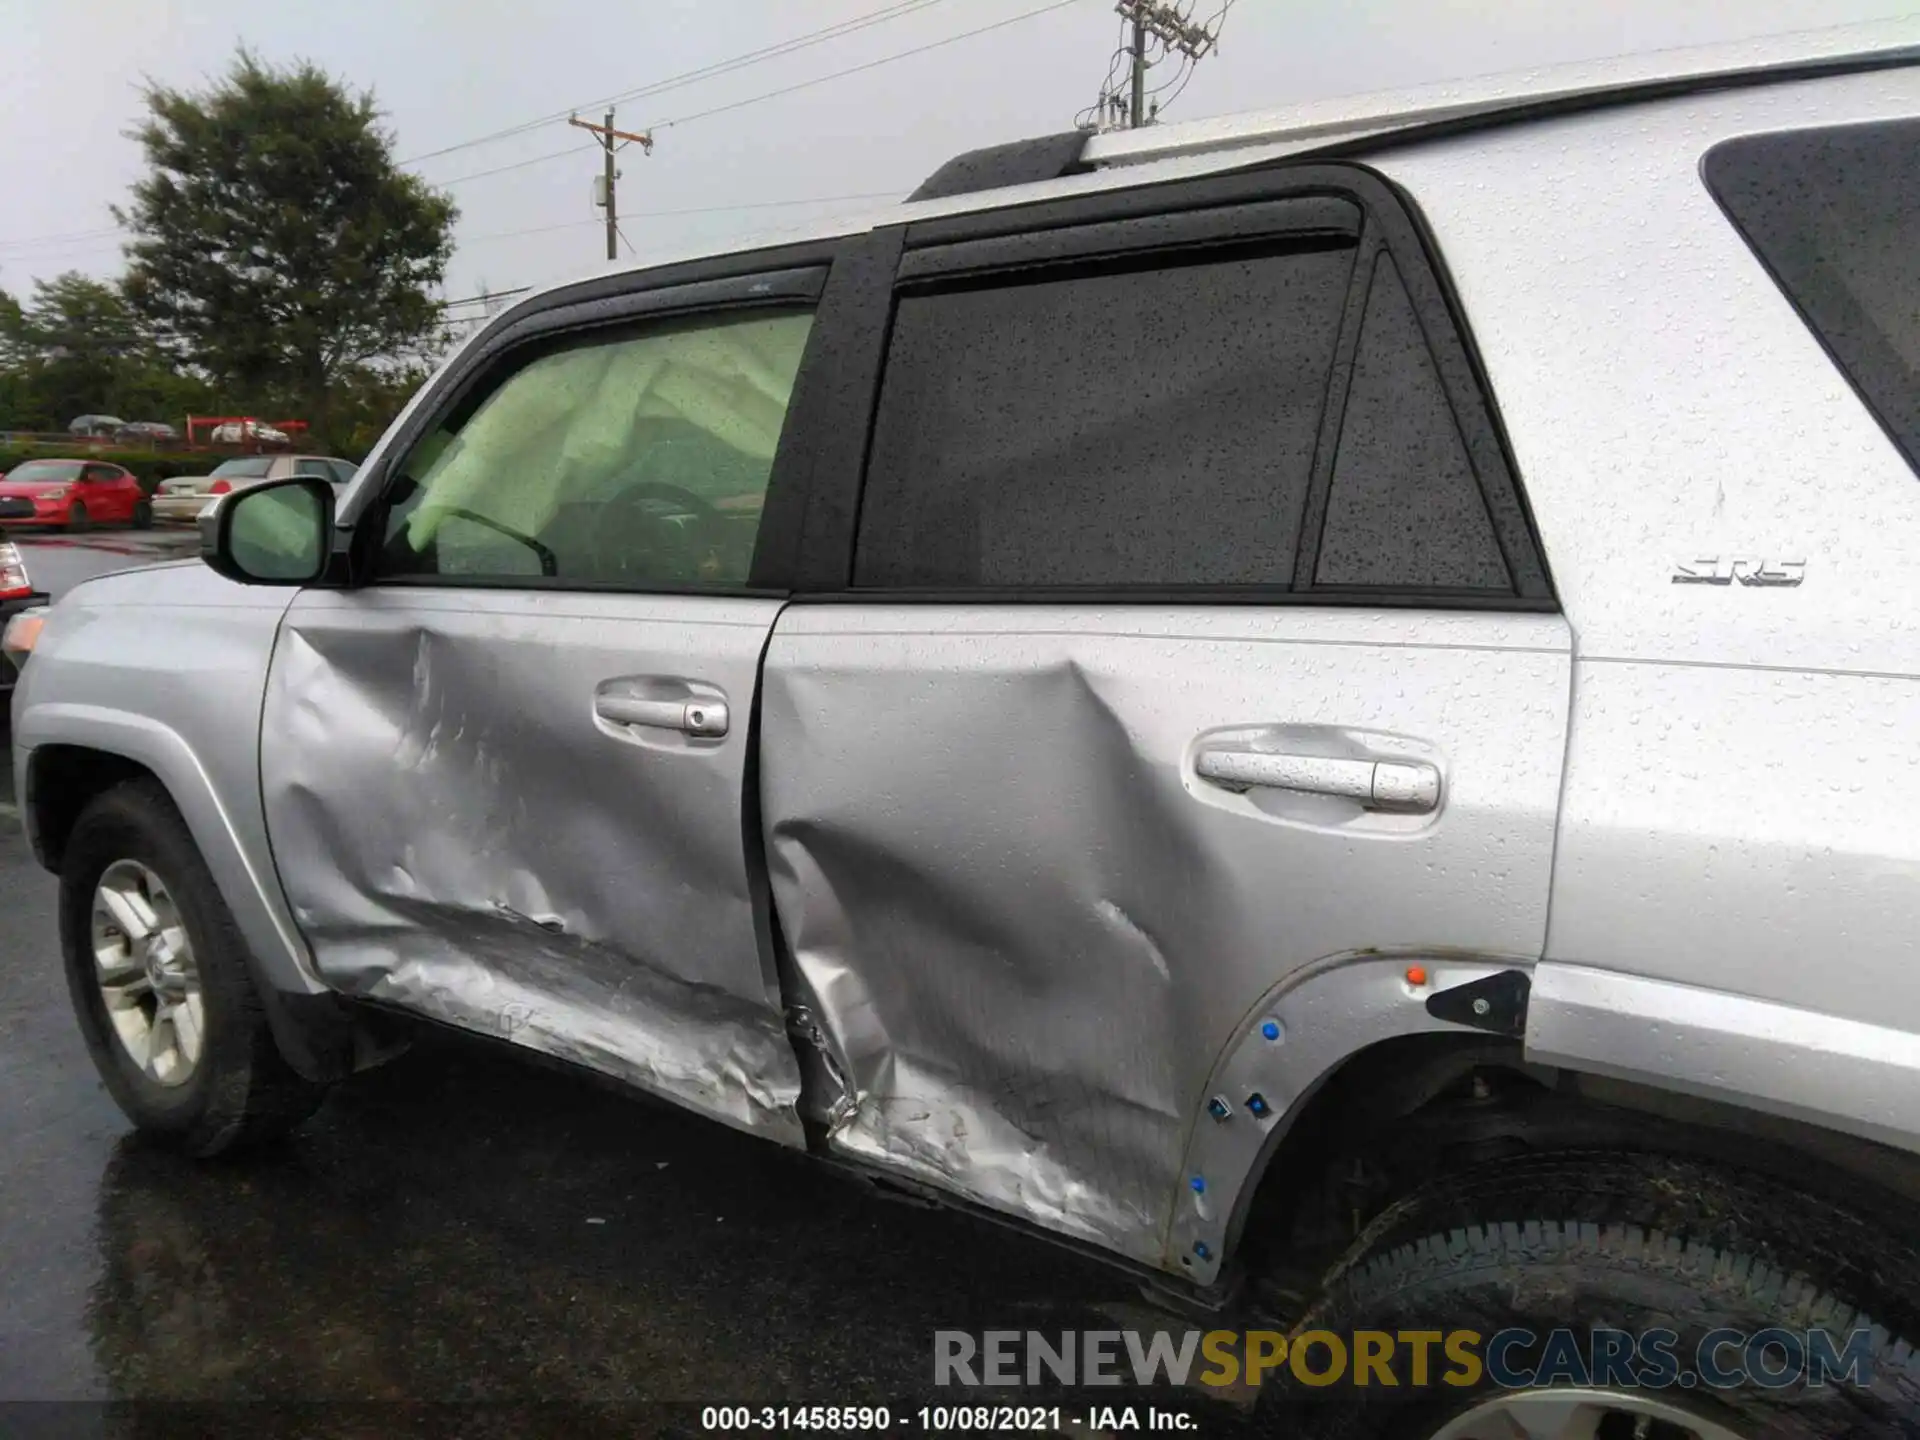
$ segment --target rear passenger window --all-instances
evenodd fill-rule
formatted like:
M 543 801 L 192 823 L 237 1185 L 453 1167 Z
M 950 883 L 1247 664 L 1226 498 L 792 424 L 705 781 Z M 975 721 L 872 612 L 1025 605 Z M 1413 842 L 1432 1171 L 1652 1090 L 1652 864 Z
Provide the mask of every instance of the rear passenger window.
M 1712 192 L 1907 459 L 1920 471 L 1920 119 L 1744 137 L 1717 145 L 1704 159 L 1704 177 Z
M 1342 423 L 1315 580 L 1322 586 L 1511 591 L 1511 582 L 1463 440 L 1412 303 L 1390 254 L 1380 251 L 1367 298 Z
M 1289 586 L 1354 250 L 1320 247 L 1152 261 L 1154 268 L 1037 270 L 898 300 L 859 523 L 855 581 L 861 587 L 987 588 Z

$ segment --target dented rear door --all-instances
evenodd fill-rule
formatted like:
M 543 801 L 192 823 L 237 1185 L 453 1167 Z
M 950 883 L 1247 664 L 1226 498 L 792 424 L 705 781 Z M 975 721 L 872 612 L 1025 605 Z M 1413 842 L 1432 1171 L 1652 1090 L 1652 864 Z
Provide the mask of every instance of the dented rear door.
M 797 1064 L 783 1027 L 747 801 L 750 729 L 761 652 L 783 603 L 781 513 L 790 503 L 802 380 L 815 352 L 830 252 L 760 272 L 676 285 L 647 282 L 538 312 L 477 347 L 387 450 L 375 497 L 353 516 L 360 585 L 304 593 L 288 612 L 274 658 L 263 719 L 262 774 L 269 828 L 282 882 L 321 973 L 343 991 L 519 1043 L 623 1079 L 743 1129 L 799 1145 Z
M 819 1111 L 836 1152 L 1148 1262 L 1208 1279 L 1259 1137 L 1297 1096 L 1275 1078 L 1235 1090 L 1217 1121 L 1206 1113 L 1216 1079 L 1243 1045 L 1316 1047 L 1328 1019 L 1286 1009 L 1292 986 L 1344 970 L 1336 1034 L 1361 1017 L 1385 1034 L 1437 1025 L 1382 955 L 1537 958 L 1543 942 L 1569 682 L 1569 637 L 1451 315 L 1397 198 L 1359 171 L 1301 167 L 916 226 L 905 247 L 848 567 L 838 592 L 791 606 L 779 620 L 763 675 L 764 799 L 774 893 L 796 971 L 791 995 L 837 1089 Z M 1217 1157 L 1214 1135 L 1248 1141 Z

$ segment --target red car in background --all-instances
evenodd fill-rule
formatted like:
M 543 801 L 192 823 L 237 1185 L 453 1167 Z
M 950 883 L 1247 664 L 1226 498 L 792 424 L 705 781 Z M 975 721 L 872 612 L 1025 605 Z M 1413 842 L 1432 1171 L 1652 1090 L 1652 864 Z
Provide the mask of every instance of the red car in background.
M 33 460 L 22 463 L 0 479 L 0 527 L 43 526 L 78 531 L 96 523 L 120 523 L 145 529 L 151 522 L 151 508 L 140 482 L 123 467 L 102 462 L 75 460 Z

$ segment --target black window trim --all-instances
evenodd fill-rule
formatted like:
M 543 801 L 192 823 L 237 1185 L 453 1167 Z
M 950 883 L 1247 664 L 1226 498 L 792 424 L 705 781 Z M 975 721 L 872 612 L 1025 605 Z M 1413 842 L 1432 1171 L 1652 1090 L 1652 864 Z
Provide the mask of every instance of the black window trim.
M 1292 586 L 855 587 L 854 552 L 868 456 L 814 490 L 794 586 L 796 602 L 859 604 L 1174 604 L 1359 606 L 1557 613 L 1560 609 L 1537 532 L 1480 358 L 1431 235 L 1411 198 L 1371 168 L 1353 164 L 1292 161 L 1257 165 L 1224 174 L 936 218 L 902 227 L 898 241 L 904 253 L 892 294 L 908 292 L 935 273 L 991 274 L 968 265 L 991 251 L 982 242 L 1004 242 L 1005 270 L 1035 263 L 1031 256 L 1072 254 L 1074 238 L 1049 232 L 1076 231 L 1098 238 L 1098 254 L 1115 253 L 1115 222 L 1140 225 L 1143 249 L 1153 247 L 1153 225 L 1178 217 L 1232 228 L 1229 207 L 1277 219 L 1273 205 L 1329 197 L 1359 208 L 1356 262 L 1336 344 L 1336 362 L 1313 465 Z M 1391 255 L 1427 341 L 1513 587 L 1507 594 L 1424 586 L 1360 587 L 1313 584 L 1333 467 L 1332 440 L 1344 405 L 1366 294 L 1380 250 Z M 863 433 L 870 448 L 892 312 L 891 297 L 864 382 L 871 392 Z M 1293 217 L 1304 233 L 1328 234 L 1329 210 L 1303 206 Z M 1270 225 L 1259 233 L 1276 238 L 1293 232 Z
M 525 302 L 498 319 L 443 375 L 382 452 L 360 504 L 339 522 L 334 560 L 322 584 L 335 587 L 455 590 L 515 590 L 738 598 L 780 598 L 790 593 L 793 537 L 773 529 L 796 524 L 800 512 L 791 504 L 773 505 L 776 488 L 792 485 L 794 467 L 787 453 L 795 437 L 801 377 L 797 380 L 769 478 L 752 568 L 746 584 L 634 584 L 545 575 L 493 577 L 378 574 L 377 551 L 385 530 L 394 466 L 442 419 L 538 355 L 573 344 L 595 344 L 672 319 L 811 307 L 816 321 L 801 363 L 801 376 L 818 364 L 819 320 L 839 241 L 722 257 L 716 262 L 604 277 Z M 783 563 L 762 565 L 762 550 Z

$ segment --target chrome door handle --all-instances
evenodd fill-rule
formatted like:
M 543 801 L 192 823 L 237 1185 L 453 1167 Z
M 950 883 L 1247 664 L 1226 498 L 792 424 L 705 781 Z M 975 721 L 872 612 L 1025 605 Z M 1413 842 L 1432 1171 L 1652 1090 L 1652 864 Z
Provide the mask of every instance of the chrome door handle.
M 601 718 L 617 724 L 674 730 L 699 738 L 720 738 L 728 734 L 730 717 L 727 703 L 717 700 L 651 700 L 615 694 L 600 694 L 595 697 L 595 713 Z
M 1438 768 L 1423 761 L 1377 761 L 1232 750 L 1207 750 L 1195 757 L 1196 773 L 1225 789 L 1240 792 L 1255 788 L 1271 788 L 1350 799 L 1365 808 L 1403 813 L 1426 813 L 1437 809 L 1441 790 Z

